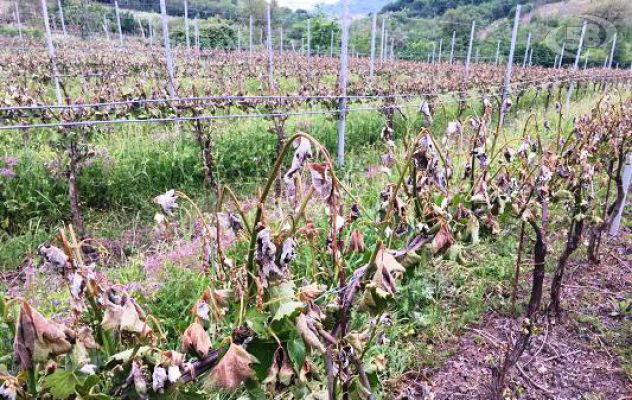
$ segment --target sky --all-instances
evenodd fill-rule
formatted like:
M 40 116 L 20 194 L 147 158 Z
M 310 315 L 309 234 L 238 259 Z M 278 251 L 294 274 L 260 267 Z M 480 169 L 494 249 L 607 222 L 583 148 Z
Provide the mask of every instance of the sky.
M 284 7 L 287 7 L 293 9 L 310 9 L 319 4 L 332 4 L 337 2 L 339 0 L 279 0 L 279 4 Z

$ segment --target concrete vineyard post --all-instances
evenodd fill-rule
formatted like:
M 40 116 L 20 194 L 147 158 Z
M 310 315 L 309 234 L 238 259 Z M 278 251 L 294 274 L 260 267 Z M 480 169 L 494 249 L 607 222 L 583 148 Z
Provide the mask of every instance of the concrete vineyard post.
M 174 68 L 171 50 L 169 34 L 168 22 L 166 10 L 166 0 L 160 0 L 161 17 L 163 38 L 164 50 L 167 68 L 168 78 L 169 79 L 168 86 L 168 90 L 171 97 L 174 98 L 176 97 L 176 89 L 174 72 Z
M 450 58 L 449 63 L 451 64 L 453 63 L 454 51 L 456 35 L 456 31 L 453 31 L 452 39 L 451 44 Z
M 267 21 L 267 36 L 266 41 L 267 45 L 268 57 L 269 88 L 271 92 L 274 91 L 274 63 L 272 43 L 272 33 L 271 18 L 271 14 L 270 5 L 268 5 L 266 13 Z
M 557 68 L 558 61 L 559 57 L 559 55 L 556 55 L 555 58 L 553 68 Z
M 337 162 L 340 167 L 344 166 L 345 148 L 346 124 L 347 91 L 348 71 L 348 51 L 349 29 L 349 0 L 344 0 L 344 10 L 342 20 L 341 49 L 340 54 L 339 90 L 340 94 L 339 109 L 338 132 L 337 155 Z
M 23 38 L 22 32 L 22 28 L 20 14 L 19 5 L 17 1 L 14 3 L 15 9 L 15 16 L 18 28 L 18 32 L 20 40 L 24 39 Z
M 107 41 L 110 41 L 110 39 L 109 22 L 106 16 L 104 14 L 103 19 L 103 28 L 106 38 Z
M 584 21 L 581 32 L 580 36 L 576 55 L 575 60 L 573 67 L 573 76 L 577 72 L 581 55 L 587 23 Z M 570 103 L 571 97 L 574 87 L 574 81 L 571 81 L 567 92 L 566 105 L 566 109 L 568 113 L 570 110 Z
M 330 49 L 329 47 L 330 53 L 330 57 L 333 57 L 334 51 L 334 32 L 335 31 L 331 30 L 330 41 Z
M 58 0 L 58 4 L 60 21 L 64 37 L 68 36 L 67 35 L 65 20 L 61 0 Z
M 562 45 L 561 54 L 559 55 L 558 64 L 558 69 L 562 67 L 562 63 L 564 55 L 566 43 L 564 41 Z
M 145 39 L 145 35 L 143 26 L 141 20 L 139 19 L 140 20 L 136 20 L 138 24 L 141 33 L 141 37 L 143 38 L 143 40 Z
M 307 57 L 308 71 L 311 70 L 311 21 L 309 18 L 307 21 Z
M 391 38 L 390 55 L 390 59 L 393 60 L 394 60 L 394 39 Z
M 374 77 L 375 63 L 375 50 L 376 38 L 377 16 L 377 11 L 374 9 L 372 17 L 371 37 L 370 46 L 370 56 L 369 73 L 370 77 Z M 333 30 L 332 32 L 332 40 L 333 38 Z M 333 44 L 333 39 L 332 42 Z
M 188 10 L 188 5 L 187 0 L 184 0 L 184 15 L 185 35 L 186 45 L 188 50 L 190 50 L 190 42 L 189 31 Z
M 249 62 L 252 63 L 253 53 L 253 34 L 254 22 L 252 14 L 249 18 Z
M 237 37 L 237 49 L 240 53 L 242 49 L 242 32 L 241 27 L 238 28 Z
M 199 23 L 198 18 L 194 19 L 194 26 L 195 48 L 197 56 L 199 57 L 200 51 L 200 38 Z
M 279 54 L 281 58 L 283 55 L 284 48 L 283 47 L 283 29 L 281 26 L 279 29 Z
M 384 55 L 383 59 L 382 64 L 388 59 L 388 41 L 389 33 L 388 29 L 386 29 L 384 35 Z
M 438 61 L 439 65 L 441 63 L 442 55 L 442 50 L 443 38 L 440 38 L 439 44 Z
M 609 55 L 610 56 L 605 59 L 608 61 L 607 67 L 608 69 L 612 69 L 613 60 L 617 39 L 617 33 L 615 33 L 613 37 L 613 39 L 611 49 Z M 605 93 L 608 89 L 608 81 L 607 80 L 604 87 L 604 91 Z
M 531 67 L 532 65 L 533 48 L 533 45 L 530 49 L 529 56 L 528 66 Z
M 385 33 L 386 21 L 386 17 L 387 16 L 383 15 L 382 20 L 381 34 L 380 51 L 380 65 L 383 66 L 384 54 L 384 45 Z
M 587 69 L 588 61 L 589 61 L 590 49 L 588 49 L 588 52 L 587 50 L 584 64 L 584 68 L 582 69 L 586 70 Z
M 436 48 L 436 44 L 437 43 L 433 42 L 432 59 L 432 64 L 435 64 L 435 56 Z
M 124 43 L 123 42 L 123 37 L 121 23 L 120 15 L 120 11 L 118 5 L 118 0 L 114 0 L 115 9 L 115 13 L 117 22 L 117 26 L 120 44 Z
M 627 194 L 628 193 L 632 176 L 632 153 L 627 154 L 627 160 L 624 166 L 622 175 L 623 191 L 624 195 L 619 207 L 615 212 L 615 215 L 609 232 L 611 236 L 617 235 L 620 227 L 622 217 L 626 202 Z
M 524 57 L 523 62 L 523 66 L 521 67 L 525 68 L 527 64 L 528 60 L 528 57 L 530 49 L 531 36 L 531 32 L 529 32 L 528 35 L 527 40 Z
M 617 33 L 615 33 L 613 37 L 613 39 L 610 54 L 609 58 L 608 67 L 610 69 L 612 69 L 612 65 L 613 61 L 614 53 L 617 41 Z
M 497 43 L 497 47 L 495 57 L 494 65 L 497 66 L 498 66 L 499 59 L 500 47 L 500 39 Z
M 519 21 L 520 15 L 521 5 L 517 5 L 514 23 L 512 33 L 512 37 L 509 54 L 507 62 L 506 74 L 505 75 L 502 93 L 502 100 L 500 114 L 500 125 L 502 126 L 504 122 L 504 111 L 507 98 L 509 94 L 510 87 L 512 75 L 513 62 L 515 51 L 516 40 L 518 32 Z
M 57 1 L 58 4 L 59 14 L 62 30 L 64 37 L 68 35 L 67 34 L 64 16 L 62 4 L 60 0 Z
M 471 56 L 473 44 L 475 29 L 476 21 L 473 21 L 472 24 L 471 31 L 467 53 L 465 68 L 465 79 L 467 79 L 469 75 L 469 67 Z
M 60 85 L 59 80 L 59 75 L 56 63 L 55 52 L 54 46 L 52 40 L 47 4 L 46 0 L 41 0 L 41 4 L 42 12 L 43 17 L 45 26 L 45 32 L 47 48 L 49 57 L 51 61 L 51 66 L 52 72 L 55 88 L 55 92 L 57 100 L 58 105 L 62 105 L 62 97 Z

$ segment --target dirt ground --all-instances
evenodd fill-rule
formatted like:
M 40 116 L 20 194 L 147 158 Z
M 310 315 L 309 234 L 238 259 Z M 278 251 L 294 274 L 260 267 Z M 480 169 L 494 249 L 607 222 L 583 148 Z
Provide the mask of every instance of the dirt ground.
M 611 240 L 603 244 L 603 256 L 599 266 L 580 261 L 573 263 L 567 271 L 562 297 L 565 311 L 562 318 L 552 323 L 542 315 L 538 322 L 539 330 L 507 380 L 506 399 L 530 400 L 541 399 L 570 400 L 619 400 L 632 399 L 632 233 L 626 232 L 615 241 Z M 491 368 L 499 362 L 517 335 L 521 319 L 490 312 L 480 325 L 467 328 L 459 338 L 449 345 L 454 355 L 446 360 L 438 370 L 432 371 L 423 370 L 409 373 L 401 383 L 397 399 L 447 400 L 452 399 L 490 399 Z M 543 303 L 547 304 L 546 293 Z

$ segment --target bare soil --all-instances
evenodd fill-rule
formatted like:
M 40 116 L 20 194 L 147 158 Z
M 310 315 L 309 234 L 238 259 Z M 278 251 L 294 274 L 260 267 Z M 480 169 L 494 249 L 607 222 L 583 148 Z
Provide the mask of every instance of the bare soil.
M 602 246 L 603 254 L 600 265 L 592 265 L 582 261 L 575 262 L 567 272 L 562 297 L 565 310 L 562 318 L 554 322 L 542 315 L 538 323 L 540 329 L 508 378 L 506 399 L 613 400 L 632 399 L 632 233 L 626 232 L 616 240 L 610 240 Z M 445 347 L 453 353 L 436 371 L 422 370 L 408 373 L 400 383 L 396 399 L 490 399 L 491 368 L 499 363 L 517 335 L 521 323 L 520 318 L 493 312 L 485 316 L 480 326 L 468 327 L 461 336 Z

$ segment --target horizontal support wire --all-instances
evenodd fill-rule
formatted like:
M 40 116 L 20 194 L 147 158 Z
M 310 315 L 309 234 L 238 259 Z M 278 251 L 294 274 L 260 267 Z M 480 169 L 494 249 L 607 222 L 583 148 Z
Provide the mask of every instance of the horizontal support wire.
M 68 109 L 75 110 L 132 105 L 197 102 L 196 106 L 206 104 L 198 102 L 206 102 L 211 103 L 223 101 L 266 101 L 270 102 L 299 101 L 304 102 L 308 101 L 339 100 L 343 96 L 335 95 L 288 95 L 284 96 L 274 95 L 257 95 L 247 96 L 227 95 L 225 96 L 208 96 L 152 99 L 138 99 L 96 103 L 82 104 L 60 105 L 55 104 L 43 105 L 20 106 L 0 107 L 1 112 L 48 110 L 63 110 Z M 455 91 L 445 91 L 443 92 L 427 92 L 423 93 L 413 92 L 406 94 L 362 95 L 350 95 L 344 96 L 350 100 L 372 100 L 446 95 L 455 93 Z M 561 80 L 542 79 L 527 81 L 512 82 L 511 86 L 529 85 L 535 87 L 539 85 L 583 81 L 596 79 L 607 79 L 618 78 L 618 75 L 602 75 L 598 77 L 585 77 L 569 78 Z M 498 90 L 501 86 L 490 86 L 482 90 Z
M 81 121 L 73 121 L 49 123 L 27 124 L 22 124 L 6 126 L 0 126 L 0 131 L 17 130 L 24 130 L 40 128 L 60 128 L 119 125 L 128 124 L 164 123 L 181 122 L 203 121 L 224 120 L 253 119 L 270 119 L 279 117 L 302 116 L 333 115 L 339 114 L 340 110 L 323 110 L 319 111 L 287 112 L 247 114 L 215 115 L 190 116 L 192 117 L 179 116 L 159 118 L 137 119 L 101 120 Z M 370 111 L 392 109 L 417 107 L 417 105 L 410 105 L 372 106 L 374 107 L 351 107 L 344 110 L 347 112 Z M 448 104 L 461 101 L 461 99 L 445 99 L 434 103 L 434 105 Z M 488 97 L 488 93 L 479 95 L 469 96 L 469 99 L 482 99 Z M 528 87 L 535 88 L 539 86 L 545 86 L 554 82 L 546 82 L 542 84 Z M 562 80 L 554 83 L 565 83 L 570 82 L 570 80 Z M 500 86 L 495 89 L 499 90 Z

